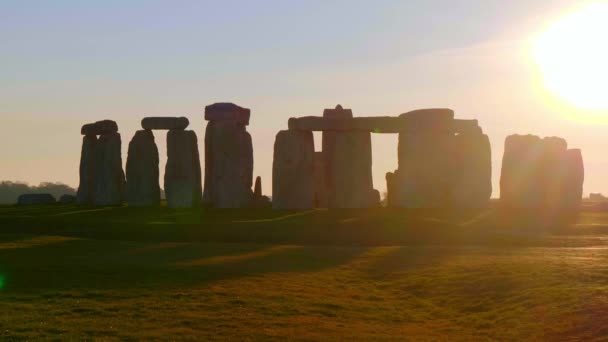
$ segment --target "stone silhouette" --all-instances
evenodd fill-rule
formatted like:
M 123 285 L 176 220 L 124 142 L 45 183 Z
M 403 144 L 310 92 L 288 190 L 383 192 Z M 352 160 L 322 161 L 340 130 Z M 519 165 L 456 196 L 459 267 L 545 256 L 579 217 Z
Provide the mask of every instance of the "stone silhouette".
M 314 164 L 314 143 L 312 131 L 284 130 L 277 134 L 274 145 L 273 176 L 273 183 L 272 206 L 276 209 L 310 209 L 315 207 L 314 195 L 315 191 L 313 174 Z
M 172 208 L 191 208 L 201 204 L 202 198 L 201 170 L 197 136 L 194 131 L 176 130 L 170 130 L 167 134 L 167 161 L 164 182 L 167 205 Z
M 126 170 L 127 188 L 126 192 L 128 205 L 135 207 L 160 206 L 159 165 L 159 155 L 157 146 L 155 142 L 154 136 L 151 130 L 138 130 L 129 144 L 128 156 L 126 166 Z
M 245 129 L 249 122 L 250 110 L 231 103 L 216 103 L 205 108 L 205 118 L 208 122 L 205 135 L 205 172 L 204 201 L 211 206 L 218 208 L 240 208 L 250 206 L 253 199 L 252 187 L 253 177 L 253 148 L 251 136 Z
M 567 207 L 577 207 L 581 203 L 584 177 L 584 169 L 582 157 L 580 150 L 567 150 L 567 143 L 564 139 L 556 137 L 548 137 L 543 139 L 533 135 L 511 135 L 506 138 L 501 172 L 500 187 L 501 192 L 500 197 L 502 204 L 509 207 L 528 208 L 548 207 L 552 208 Z
M 142 120 L 141 125 L 143 129 L 148 130 L 185 130 L 189 125 L 189 120 L 185 117 L 147 117 Z
M 64 204 L 71 204 L 76 203 L 76 199 L 77 199 L 75 195 L 67 194 L 65 194 L 61 196 L 59 200 L 59 203 Z
M 124 192 L 126 183 L 125 176 L 122 166 L 121 147 L 121 137 L 119 133 L 114 132 L 101 135 L 98 140 L 96 148 L 95 159 L 95 187 L 94 204 L 99 206 L 116 205 L 121 205 L 124 198 Z
M 95 158 L 98 140 L 96 135 L 85 135 L 83 138 L 81 153 L 79 174 L 80 176 L 80 182 L 77 193 L 77 204 L 90 205 L 94 203 L 94 197 L 96 176 Z
M 253 198 L 251 206 L 254 208 L 266 208 L 271 207 L 271 203 L 270 199 L 262 194 L 262 185 L 261 178 L 259 175 L 256 179 L 255 183 L 254 188 Z
M 124 199 L 125 175 L 122 167 L 121 146 L 121 139 L 116 122 L 109 120 L 104 120 L 89 124 L 85 124 L 80 131 L 84 135 L 80 163 L 80 182 L 76 200 L 80 204 L 109 205 L 120 205 Z
M 50 194 L 23 194 L 18 197 L 17 204 L 22 206 L 29 205 L 44 205 L 56 203 L 56 199 Z
M 328 187 L 326 181 L 326 169 L 325 165 L 323 152 L 315 152 L 313 159 L 313 167 L 314 189 L 314 200 L 316 208 L 328 208 L 329 204 L 329 200 Z

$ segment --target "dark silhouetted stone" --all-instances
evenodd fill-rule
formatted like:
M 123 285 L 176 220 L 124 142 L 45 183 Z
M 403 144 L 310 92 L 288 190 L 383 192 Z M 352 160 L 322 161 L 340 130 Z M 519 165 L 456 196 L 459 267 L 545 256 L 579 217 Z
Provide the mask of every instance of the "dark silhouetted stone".
M 191 131 L 177 130 L 172 130 L 167 133 L 167 161 L 165 175 L 165 192 L 168 206 L 172 208 L 190 208 L 198 206 L 201 202 L 202 196 L 201 169 L 197 138 L 195 132 Z
M 128 156 L 126 166 L 126 177 L 127 183 L 126 196 L 129 206 L 133 207 L 160 206 L 159 166 L 159 154 L 152 131 L 148 130 L 139 130 L 135 134 L 129 145 Z
M 455 135 L 453 148 L 454 164 L 453 170 L 454 174 L 454 183 L 452 191 L 452 199 L 454 206 L 458 207 L 479 208 L 483 208 L 488 206 L 492 192 L 491 173 L 492 175 L 491 158 L 491 148 L 488 136 L 475 130 L 471 130 L 467 133 L 462 133 L 456 136 Z
M 77 203 L 84 205 L 91 205 L 94 201 L 96 173 L 96 153 L 98 140 L 95 135 L 85 135 L 83 139 L 81 154 L 79 173 L 80 179 L 79 187 L 77 193 Z
M 121 137 L 119 133 L 110 133 L 101 135 L 97 142 L 95 157 L 95 187 L 94 204 L 102 206 L 111 205 L 121 205 L 124 199 L 125 182 L 125 175 L 122 167 L 121 146 Z
M 250 109 L 241 107 L 235 104 L 231 103 L 214 103 L 214 104 L 206 106 L 205 111 L 205 120 L 210 121 L 228 121 L 237 122 L 245 125 L 249 125 L 250 113 Z
M 76 199 L 77 199 L 75 195 L 67 194 L 65 194 L 60 197 L 59 202 L 62 204 L 71 204 L 76 203 Z
M 143 129 L 150 130 L 185 130 L 189 125 L 189 120 L 185 117 L 147 117 L 141 120 L 141 125 Z
M 118 131 L 118 126 L 116 122 L 111 120 L 101 120 L 103 121 L 98 121 L 94 123 L 89 124 L 85 124 L 81 129 L 81 134 L 86 136 L 87 135 L 97 135 L 117 133 Z
M 23 194 L 18 197 L 17 204 L 22 206 L 29 205 L 43 205 L 52 204 L 56 203 L 56 199 L 50 194 Z
M 273 173 L 273 187 L 272 206 L 276 209 L 310 209 L 314 208 L 314 181 L 313 177 L 314 159 L 314 142 L 312 132 L 289 130 L 281 131 L 277 134 L 274 146 Z

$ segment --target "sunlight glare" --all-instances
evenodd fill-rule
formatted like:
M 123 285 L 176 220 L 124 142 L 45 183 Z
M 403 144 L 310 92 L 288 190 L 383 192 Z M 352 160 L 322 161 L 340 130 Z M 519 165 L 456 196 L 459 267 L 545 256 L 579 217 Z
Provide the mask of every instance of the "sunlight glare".
M 606 40 L 608 36 L 608 2 L 604 1 L 587 5 L 567 15 L 551 25 L 537 37 L 534 43 L 534 59 L 542 75 L 544 86 L 552 93 L 564 101 L 578 108 L 590 110 L 601 110 L 608 109 L 607 83 L 608 77 L 608 44 Z

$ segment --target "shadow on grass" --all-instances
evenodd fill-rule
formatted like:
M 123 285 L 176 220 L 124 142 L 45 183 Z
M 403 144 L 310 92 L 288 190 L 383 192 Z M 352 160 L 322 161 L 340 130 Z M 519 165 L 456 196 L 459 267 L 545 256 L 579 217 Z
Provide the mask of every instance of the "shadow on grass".
M 313 272 L 347 263 L 366 249 L 361 247 L 339 248 L 328 248 L 309 246 L 275 246 L 252 244 L 240 244 L 146 243 L 78 239 L 74 240 L 57 240 L 53 243 L 30 244 L 24 248 L 12 248 L 0 249 L 0 274 L 5 282 L 3 292 L 62 291 L 78 288 L 94 289 L 161 288 L 199 286 L 215 281 L 227 279 L 261 275 L 276 272 Z M 23 240 L 14 239 L 16 244 Z

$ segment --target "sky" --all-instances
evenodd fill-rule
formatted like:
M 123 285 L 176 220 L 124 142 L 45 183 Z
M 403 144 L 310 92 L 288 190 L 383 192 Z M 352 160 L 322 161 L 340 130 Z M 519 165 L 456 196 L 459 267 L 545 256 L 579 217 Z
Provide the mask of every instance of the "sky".
M 492 143 L 494 198 L 497 194 L 504 138 L 513 133 L 564 137 L 572 148 L 582 148 L 586 169 L 585 192 L 608 192 L 608 177 L 604 177 L 608 159 L 603 150 L 608 119 L 591 122 L 579 118 L 580 109 L 548 99 L 530 53 L 530 40 L 554 21 L 580 5 L 581 1 L 543 0 L 444 0 L 358 1 L 354 0 L 162 1 L 56 1 L 0 0 L 0 180 L 23 181 L 33 184 L 49 180 L 77 186 L 81 143 L 80 126 L 101 119 L 117 120 L 122 137 L 123 164 L 126 160 L 128 144 L 144 116 L 187 116 L 199 139 L 199 150 L 204 151 L 204 106 L 217 102 L 232 102 L 252 110 L 249 130 L 254 144 L 254 176 L 261 175 L 264 193 L 271 194 L 273 142 L 277 131 L 287 128 L 288 117 L 318 115 L 337 104 L 353 109 L 355 116 L 395 115 L 419 108 L 438 107 L 452 108 L 460 119 L 477 119 Z M 372 135 L 374 188 L 386 190 L 384 174 L 397 168 L 397 135 Z M 155 132 L 161 158 L 161 180 L 166 159 L 165 132 Z M 317 133 L 314 147 L 319 151 L 321 140 Z

